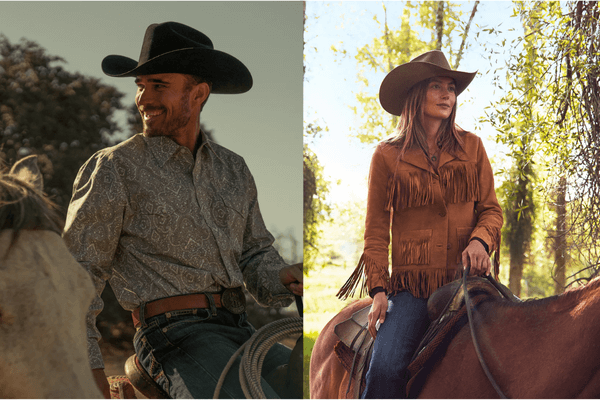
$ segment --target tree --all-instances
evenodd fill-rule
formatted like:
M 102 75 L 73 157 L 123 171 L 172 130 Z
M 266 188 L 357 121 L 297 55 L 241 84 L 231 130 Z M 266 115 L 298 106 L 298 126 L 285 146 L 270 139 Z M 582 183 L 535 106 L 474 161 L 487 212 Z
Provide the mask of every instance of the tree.
M 323 168 L 316 155 L 309 147 L 308 141 L 312 137 L 319 135 L 323 128 L 310 122 L 305 128 L 303 152 L 303 204 L 304 222 L 303 226 L 304 270 L 307 272 L 315 267 L 314 263 L 319 251 L 319 247 L 318 242 L 321 236 L 321 224 L 329 219 L 331 209 L 326 200 L 330 183 L 324 179 L 323 172 Z
M 99 79 L 66 71 L 63 67 L 65 60 L 57 56 L 48 55 L 44 49 L 34 42 L 23 39 L 18 44 L 11 44 L 4 35 L 0 35 L 0 158 L 8 165 L 27 155 L 38 154 L 40 167 L 44 176 L 45 188 L 64 213 L 70 199 L 75 176 L 80 167 L 94 152 L 107 145 L 120 130 L 113 117 L 115 111 L 123 109 L 121 101 L 124 95 L 114 87 L 101 84 Z
M 383 14 L 383 23 L 379 22 L 378 16 L 374 18 L 381 28 L 382 36 L 373 39 L 372 42 L 359 48 L 355 57 L 359 72 L 357 77 L 363 89 L 356 95 L 359 105 L 352 108 L 362 122 L 354 136 L 364 143 L 375 143 L 389 135 L 397 124 L 397 117 L 391 116 L 383 111 L 378 103 L 376 94 L 371 93 L 366 89 L 379 85 L 372 85 L 370 78 L 374 74 L 383 76 L 388 73 L 396 66 L 409 61 L 416 56 L 428 50 L 439 49 L 444 51 L 448 57 L 452 68 L 458 68 L 463 53 L 468 46 L 467 40 L 470 27 L 480 1 L 475 2 L 470 17 L 466 23 L 461 20 L 462 13 L 455 4 L 442 1 L 438 2 L 434 1 L 413 2 L 407 1 L 404 6 L 399 29 L 393 30 L 388 23 L 388 11 L 386 5 L 382 2 Z M 347 55 L 347 50 L 333 48 L 333 51 L 341 55 Z M 456 51 L 453 44 L 458 39 L 461 43 Z M 419 31 L 425 32 L 419 35 Z
M 520 17 L 526 30 L 525 34 L 509 47 L 522 50 L 513 52 L 508 63 L 506 95 L 492 107 L 492 111 L 487 118 L 499 131 L 497 140 L 508 145 L 517 168 L 523 176 L 530 174 L 524 167 L 536 163 L 542 178 L 538 183 L 546 208 L 555 211 L 554 222 L 545 228 L 551 241 L 555 268 L 556 294 L 564 289 L 566 269 L 576 271 L 570 278 L 586 280 L 597 273 L 600 260 L 598 253 L 598 239 L 600 232 L 600 179 L 597 172 L 600 168 L 600 121 L 598 101 L 599 86 L 598 17 L 599 11 L 596 2 L 556 3 L 537 2 L 527 3 L 516 2 L 514 15 Z

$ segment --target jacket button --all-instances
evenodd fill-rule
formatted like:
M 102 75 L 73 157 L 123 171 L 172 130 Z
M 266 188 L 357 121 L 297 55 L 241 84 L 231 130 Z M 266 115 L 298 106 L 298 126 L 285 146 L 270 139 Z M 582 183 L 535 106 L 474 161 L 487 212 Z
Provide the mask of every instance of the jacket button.
M 440 216 L 445 217 L 446 216 L 446 212 L 444 211 L 443 211 L 439 213 Z
M 449 250 L 453 247 L 452 246 L 449 242 L 447 245 L 447 249 Z

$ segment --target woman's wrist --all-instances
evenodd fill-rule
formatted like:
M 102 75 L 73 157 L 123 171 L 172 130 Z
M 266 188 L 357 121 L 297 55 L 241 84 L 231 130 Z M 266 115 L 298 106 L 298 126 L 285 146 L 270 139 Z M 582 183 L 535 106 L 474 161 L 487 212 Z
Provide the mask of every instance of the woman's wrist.
M 482 239 L 478 237 L 474 237 L 470 239 L 469 243 L 474 240 L 480 242 L 483 246 L 487 254 L 488 253 L 489 255 L 489 247 L 487 243 Z
M 374 298 L 377 293 L 381 293 L 382 292 L 386 294 L 387 296 L 387 292 L 385 288 L 381 287 L 375 287 L 369 291 L 369 296 L 372 298 Z

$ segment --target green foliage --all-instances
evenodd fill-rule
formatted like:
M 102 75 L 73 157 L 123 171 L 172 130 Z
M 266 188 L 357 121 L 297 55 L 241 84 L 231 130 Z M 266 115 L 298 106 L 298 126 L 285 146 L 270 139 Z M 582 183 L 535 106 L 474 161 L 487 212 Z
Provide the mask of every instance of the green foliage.
M 454 42 L 460 37 L 466 41 L 465 34 L 468 30 L 468 24 L 461 20 L 463 14 L 455 3 L 433 1 L 413 2 L 407 1 L 404 5 L 400 18 L 400 28 L 390 29 L 387 18 L 387 7 L 383 4 L 384 21 L 380 22 L 377 16 L 373 18 L 379 25 L 382 34 L 358 49 L 355 57 L 358 67 L 357 79 L 362 89 L 356 94 L 359 105 L 351 108 L 362 123 L 353 135 L 363 143 L 375 143 L 388 136 L 394 129 L 397 124 L 397 118 L 386 113 L 379 105 L 377 95 L 371 88 L 380 86 L 372 84 L 373 76 L 384 76 L 397 66 L 407 62 L 421 53 L 438 48 L 443 50 L 455 69 L 458 65 L 459 55 L 466 47 L 463 42 L 458 52 L 454 50 Z M 347 55 L 348 51 L 341 48 L 332 48 L 334 52 L 341 56 Z M 442 20 L 437 20 L 437 14 L 442 5 Z M 436 35 L 439 29 L 442 34 L 441 44 Z
M 596 98 L 600 89 L 598 79 L 600 72 L 597 67 L 600 57 L 598 49 L 597 32 L 599 10 L 594 2 L 561 3 L 555 2 L 514 2 L 514 15 L 520 18 L 525 30 L 524 34 L 508 46 L 513 50 L 508 61 L 503 84 L 497 78 L 496 85 L 506 93 L 502 99 L 491 106 L 484 120 L 491 123 L 497 130 L 497 141 L 508 147 L 508 155 L 513 160 L 514 168 L 503 173 L 509 182 L 503 186 L 503 205 L 508 214 L 505 236 L 515 247 L 510 257 L 516 257 L 522 248 L 523 232 L 517 229 L 522 222 L 534 226 L 536 218 L 541 218 L 540 230 L 544 235 L 534 240 L 533 247 L 545 250 L 546 262 L 540 263 L 546 270 L 532 271 L 532 260 L 525 266 L 524 279 L 536 280 L 541 287 L 533 291 L 545 292 L 555 277 L 560 283 L 561 265 L 565 260 L 573 280 L 594 274 L 599 264 L 598 249 L 600 206 L 600 182 L 598 178 L 600 138 L 600 117 Z M 567 217 L 563 224 L 558 221 L 560 208 L 566 210 Z M 557 190 L 563 181 L 569 183 L 562 195 Z M 536 196 L 540 198 L 537 210 L 532 199 Z M 542 276 L 546 276 L 546 284 L 539 281 Z M 531 288 L 531 282 L 524 281 L 525 286 Z M 530 192 L 535 188 L 539 192 L 535 195 Z M 529 213 L 534 220 L 528 220 Z M 586 268 L 584 273 L 576 272 Z
M 113 87 L 101 84 L 99 79 L 66 71 L 62 65 L 65 61 L 57 56 L 48 55 L 45 50 L 34 42 L 23 39 L 18 44 L 11 44 L 5 36 L 0 35 L 0 159 L 9 164 L 27 155 L 38 154 L 40 167 L 44 177 L 46 190 L 65 211 L 71 196 L 73 182 L 80 166 L 96 151 L 105 146 L 120 130 L 113 119 L 114 112 L 122 109 L 121 101 L 123 94 Z
M 303 210 L 304 214 L 303 235 L 304 271 L 307 272 L 315 267 L 315 261 L 319 251 L 318 241 L 322 233 L 321 224 L 328 220 L 331 208 L 325 199 L 328 194 L 330 182 L 325 179 L 323 173 L 323 167 L 320 163 L 316 155 L 309 147 L 308 141 L 313 138 L 321 134 L 323 130 L 328 131 L 313 123 L 310 123 L 305 126 L 303 153 Z
M 310 359 L 312 352 L 318 333 L 313 331 L 314 332 L 304 332 L 303 347 L 303 398 L 310 399 L 310 381 L 309 377 L 310 363 Z

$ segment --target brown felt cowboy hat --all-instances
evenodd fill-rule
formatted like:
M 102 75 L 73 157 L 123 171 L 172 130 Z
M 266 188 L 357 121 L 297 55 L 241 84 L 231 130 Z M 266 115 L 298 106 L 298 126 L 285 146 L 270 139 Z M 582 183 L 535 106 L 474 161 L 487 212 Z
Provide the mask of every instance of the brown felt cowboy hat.
M 211 82 L 213 93 L 229 94 L 244 93 L 252 87 L 253 82 L 251 74 L 244 64 L 236 58 L 224 52 L 215 50 L 212 41 L 205 35 L 197 30 L 183 24 L 174 22 L 166 22 L 159 24 L 152 24 L 147 28 L 143 42 L 139 62 L 125 56 L 113 55 L 106 56 L 102 62 L 103 72 L 109 76 L 118 77 L 130 77 L 144 75 L 166 73 L 176 73 L 196 75 Z
M 416 84 L 427 79 L 438 76 L 446 76 L 454 79 L 456 84 L 456 95 L 458 95 L 466 89 L 475 76 L 476 72 L 472 73 L 452 70 L 446 58 L 442 52 L 438 50 L 433 50 L 422 54 L 410 61 L 397 67 L 386 76 L 381 84 L 379 93 L 380 103 L 383 108 L 388 112 L 397 116 L 401 115 L 404 105 L 404 101 L 410 89 Z

